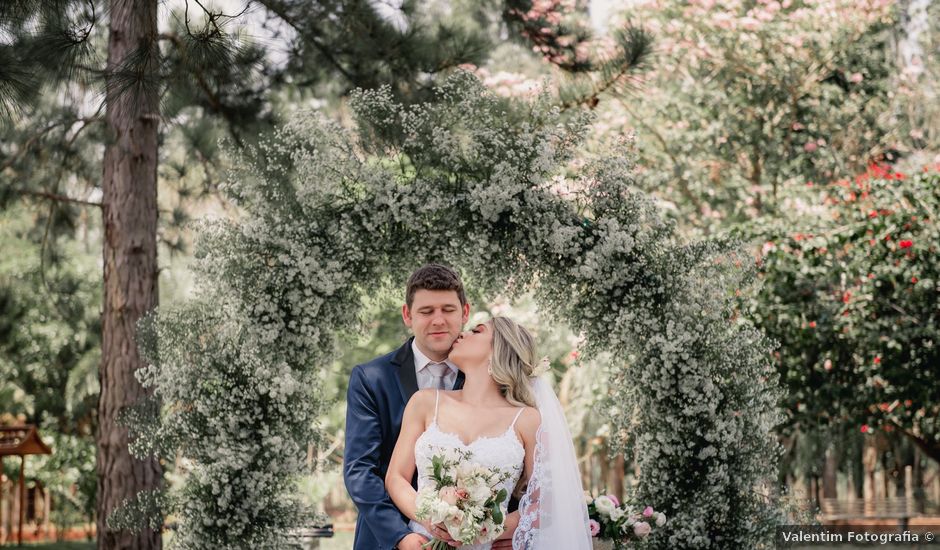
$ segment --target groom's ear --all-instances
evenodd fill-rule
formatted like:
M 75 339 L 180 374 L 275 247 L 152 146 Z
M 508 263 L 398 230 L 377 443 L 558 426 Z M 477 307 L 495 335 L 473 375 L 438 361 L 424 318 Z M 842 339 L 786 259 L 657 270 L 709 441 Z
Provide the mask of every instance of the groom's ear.
M 465 324 L 469 321 L 470 304 L 468 303 L 463 303 L 462 324 L 466 325 Z
M 402 318 L 404 323 L 406 327 L 411 328 L 412 326 L 412 318 L 410 309 L 407 304 L 403 304 L 401 314 L 402 312 Z

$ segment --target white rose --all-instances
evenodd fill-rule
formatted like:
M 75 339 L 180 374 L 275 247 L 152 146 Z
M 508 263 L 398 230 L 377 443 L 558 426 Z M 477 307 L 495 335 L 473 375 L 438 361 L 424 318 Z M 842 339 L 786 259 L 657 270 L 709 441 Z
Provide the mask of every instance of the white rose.
M 610 519 L 615 522 L 619 521 L 619 520 L 625 516 L 625 512 L 622 508 L 616 507 L 610 512 Z
M 616 507 L 611 499 L 605 496 L 600 496 L 595 499 L 595 506 L 598 512 L 606 516 L 610 517 L 611 513 Z
M 666 517 L 664 513 L 660 512 L 656 514 L 656 517 L 655 522 L 657 526 L 662 527 L 666 522 Z
M 481 503 L 485 502 L 491 494 L 491 488 L 485 484 L 481 483 L 477 483 L 472 486 L 469 490 L 471 498 L 474 502 Z

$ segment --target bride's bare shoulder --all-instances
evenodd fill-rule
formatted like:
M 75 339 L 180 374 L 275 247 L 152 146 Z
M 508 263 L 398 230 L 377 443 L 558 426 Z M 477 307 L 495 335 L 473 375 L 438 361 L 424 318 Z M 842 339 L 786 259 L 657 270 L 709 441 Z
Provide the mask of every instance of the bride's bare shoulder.
M 411 411 L 416 414 L 423 415 L 433 409 L 436 398 L 436 394 L 437 390 L 433 389 L 422 389 L 415 392 L 410 399 L 406 408 L 406 412 Z
M 527 439 L 530 437 L 533 439 L 541 423 L 541 416 L 539 410 L 533 407 L 525 407 L 518 419 L 516 423 L 517 430 Z

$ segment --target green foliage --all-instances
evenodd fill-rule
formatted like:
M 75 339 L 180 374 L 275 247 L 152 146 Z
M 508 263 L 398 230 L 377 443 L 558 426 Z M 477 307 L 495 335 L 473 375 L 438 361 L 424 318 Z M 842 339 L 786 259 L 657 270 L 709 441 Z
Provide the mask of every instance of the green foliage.
M 935 170 L 907 176 L 873 164 L 865 175 L 828 186 L 808 188 L 789 200 L 791 215 L 779 222 L 750 229 L 764 242 L 761 272 L 765 284 L 755 303 L 761 326 L 782 345 L 776 360 L 787 389 L 787 428 L 811 431 L 821 426 L 858 431 L 862 425 L 898 430 L 935 446 L 940 438 L 940 389 L 935 382 L 938 361 L 937 338 L 940 313 L 938 306 L 938 241 L 937 213 L 940 208 L 940 178 Z
M 890 50 L 893 16 L 889 4 L 864 0 L 827 0 L 823 2 L 705 2 L 681 3 L 650 0 L 629 15 L 641 17 L 657 36 L 658 52 L 654 69 L 644 81 L 644 93 L 607 105 L 601 116 L 606 126 L 618 133 L 633 127 L 639 137 L 640 165 L 645 168 L 647 189 L 675 206 L 675 216 L 681 223 L 707 231 L 761 215 L 778 213 L 778 195 L 783 188 L 809 181 L 828 182 L 841 174 L 859 172 L 872 159 L 888 152 L 898 138 L 890 104 L 897 85 Z
M 0 412 L 25 415 L 27 422 L 38 424 L 40 436 L 53 450 L 53 455 L 32 457 L 26 463 L 26 479 L 39 481 L 55 500 L 51 521 L 60 529 L 92 521 L 97 485 L 93 439 L 98 391 L 97 365 L 100 357 L 99 345 L 100 323 L 98 316 L 100 297 L 97 268 L 76 251 L 81 245 L 67 238 L 50 239 L 43 248 L 33 241 L 33 215 L 25 208 L 15 207 L 0 214 L 0 239 L 5 245 L 0 262 Z M 18 467 L 12 460 L 6 463 L 7 473 Z
M 0 376 L 4 381 L 0 399 L 0 411 L 25 414 L 35 424 L 49 419 L 56 428 L 72 434 L 89 435 L 93 426 L 97 395 L 100 322 L 98 318 L 100 287 L 94 282 L 99 276 L 96 267 L 78 260 L 83 256 L 75 254 L 80 245 L 70 240 L 48 241 L 45 248 L 38 247 L 32 240 L 33 221 L 28 209 L 14 208 L 0 215 L 0 237 L 5 245 L 5 253 L 0 259 Z M 49 256 L 66 256 L 71 260 L 53 261 Z

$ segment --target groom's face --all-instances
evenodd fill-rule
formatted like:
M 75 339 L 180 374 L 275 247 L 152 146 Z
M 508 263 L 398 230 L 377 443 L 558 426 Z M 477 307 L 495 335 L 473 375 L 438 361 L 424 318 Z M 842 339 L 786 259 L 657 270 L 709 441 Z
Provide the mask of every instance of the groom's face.
M 413 330 L 418 347 L 432 360 L 439 361 L 447 357 L 453 343 L 459 335 L 462 327 L 467 322 L 469 315 L 469 304 L 461 304 L 457 292 L 449 290 L 432 290 L 420 289 L 415 292 L 411 307 L 405 304 L 402 309 L 402 314 L 405 325 Z

